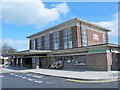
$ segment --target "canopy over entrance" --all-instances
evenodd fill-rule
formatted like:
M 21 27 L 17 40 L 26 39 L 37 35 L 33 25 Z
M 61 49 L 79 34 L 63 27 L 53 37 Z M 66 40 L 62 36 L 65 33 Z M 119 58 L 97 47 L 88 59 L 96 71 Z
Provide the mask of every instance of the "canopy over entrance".
M 21 51 L 16 53 L 13 53 L 10 55 L 14 57 L 12 58 L 17 57 L 41 57 L 45 56 L 51 52 L 49 49 L 49 51 L 47 50 L 23 50 L 25 51 Z

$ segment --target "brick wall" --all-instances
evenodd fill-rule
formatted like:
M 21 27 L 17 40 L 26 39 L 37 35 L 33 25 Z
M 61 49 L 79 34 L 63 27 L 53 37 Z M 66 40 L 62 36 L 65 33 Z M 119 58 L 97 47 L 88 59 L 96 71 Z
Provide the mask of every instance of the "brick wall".
M 95 31 L 88 29 L 87 32 L 87 36 L 88 34 L 87 38 L 88 42 L 88 46 L 91 45 L 102 44 L 103 42 L 103 34 L 100 32 Z M 80 26 L 73 26 L 72 28 L 71 26 L 72 32 L 72 44 L 73 48 L 82 47 L 82 32 Z M 64 49 L 63 33 L 63 30 L 61 30 L 60 32 L 59 30 L 60 36 L 60 50 Z M 50 50 L 53 50 L 53 34 L 54 33 L 50 34 Z M 99 36 L 99 40 L 98 41 L 94 39 L 93 38 L 93 34 L 95 34 Z M 42 48 L 44 51 L 44 36 L 42 36 Z M 108 43 L 108 34 L 106 34 L 106 43 Z M 37 39 L 35 39 L 36 45 L 35 44 L 36 48 L 35 48 L 37 51 L 37 46 L 38 48 L 37 43 Z M 30 42 L 29 48 L 31 49 L 31 39 Z
M 87 30 L 88 38 L 87 37 L 88 41 L 88 45 L 92 45 L 101 44 L 103 43 L 103 38 L 102 33 L 91 30 Z M 93 34 L 97 34 L 99 36 L 99 40 L 98 41 L 93 39 Z
M 72 44 L 73 48 L 80 47 L 81 47 L 81 31 L 80 26 L 73 26 L 75 27 L 71 27 L 72 31 Z
M 86 60 L 87 66 L 86 67 L 90 69 L 90 68 L 93 69 L 106 70 L 107 70 L 107 57 L 106 53 L 100 53 L 98 54 L 90 54 L 86 55 Z
M 78 47 L 81 47 L 82 45 L 82 36 L 81 27 L 79 26 L 77 26 L 77 37 Z
M 73 26 L 75 27 L 71 27 L 72 31 L 72 47 L 74 48 L 78 47 L 78 43 L 77 38 L 78 40 L 77 35 L 77 26 Z

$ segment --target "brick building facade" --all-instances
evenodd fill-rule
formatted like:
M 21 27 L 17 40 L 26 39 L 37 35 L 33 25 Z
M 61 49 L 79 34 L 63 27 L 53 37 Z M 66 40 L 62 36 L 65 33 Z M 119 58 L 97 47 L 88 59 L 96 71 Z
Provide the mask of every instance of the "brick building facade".
M 76 18 L 74 19 L 73 19 L 69 21 L 63 23 L 57 26 L 51 28 L 39 33 L 34 34 L 28 37 L 30 40 L 30 51 L 32 48 L 31 43 L 35 41 L 35 50 L 45 50 L 45 46 L 44 48 L 45 43 L 43 42 L 45 42 L 44 38 L 47 34 L 48 35 L 50 36 L 48 37 L 50 41 L 48 42 L 50 42 L 50 46 L 48 50 L 54 50 L 53 47 L 53 35 L 54 33 L 58 33 L 60 42 L 59 47 L 60 48 L 56 50 L 60 50 L 65 49 L 64 46 L 64 32 L 65 34 L 64 30 L 65 31 L 71 32 L 71 35 L 70 35 L 72 39 L 71 42 L 72 40 L 72 47 L 70 48 L 74 48 L 83 47 L 84 45 L 81 44 L 85 43 L 84 41 L 85 39 L 83 41 L 83 37 L 85 37 L 87 42 L 86 43 L 86 45 L 84 46 L 96 45 L 99 44 L 103 44 L 108 43 L 108 33 L 110 30 L 105 29 L 98 26 L 96 26 L 90 23 L 86 24 L 85 20 L 84 22 L 77 18 Z M 36 39 L 41 38 L 42 38 L 41 44 L 42 42 L 42 48 L 40 49 L 36 48 L 39 46 L 37 46 L 38 44 L 38 40 Z M 83 35 L 87 34 L 86 35 L 86 36 Z
M 53 27 L 29 36 L 26 38 L 29 38 L 29 50 L 20 52 L 12 55 L 15 57 L 12 61 L 17 60 L 15 63 L 17 62 L 21 62 L 22 67 L 23 65 L 23 60 L 26 61 L 28 61 L 30 68 L 48 68 L 54 63 L 63 62 L 64 66 L 63 68 L 66 69 L 94 70 L 104 70 L 117 69 L 117 65 L 115 63 L 117 63 L 118 59 L 115 55 L 113 59 L 113 54 L 114 52 L 116 56 L 116 52 L 119 53 L 118 48 L 120 48 L 116 45 L 112 45 L 108 44 L 108 33 L 110 30 L 100 27 L 84 20 L 77 18 L 75 18 L 60 24 Z M 114 62 L 114 66 L 113 65 Z

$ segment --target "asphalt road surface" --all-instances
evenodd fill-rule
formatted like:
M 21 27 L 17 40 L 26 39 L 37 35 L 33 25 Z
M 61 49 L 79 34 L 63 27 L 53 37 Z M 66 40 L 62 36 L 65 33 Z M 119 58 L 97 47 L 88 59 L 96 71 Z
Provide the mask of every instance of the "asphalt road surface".
M 69 79 L 62 78 L 49 76 L 42 75 L 38 74 L 30 73 L 15 73 L 9 72 L 11 73 L 3 73 L 1 77 L 2 79 L 2 88 L 118 88 L 118 81 L 103 82 L 99 83 L 91 82 L 93 83 L 87 82 L 80 82 Z

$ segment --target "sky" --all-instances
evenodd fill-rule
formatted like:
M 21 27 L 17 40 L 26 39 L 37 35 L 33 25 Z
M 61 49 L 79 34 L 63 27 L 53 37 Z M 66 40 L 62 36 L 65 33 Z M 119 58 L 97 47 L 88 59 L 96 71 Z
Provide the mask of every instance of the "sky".
M 2 31 L 2 37 L 0 40 L 3 44 L 6 43 L 19 51 L 28 49 L 28 38 L 25 38 L 30 35 L 44 30 L 48 28 L 66 21 L 76 17 L 86 20 L 93 23 L 111 30 L 111 31 L 109 34 L 109 43 L 112 43 L 117 44 L 118 42 L 118 3 L 116 2 L 43 2 L 40 0 L 30 0 L 30 2 L 28 2 L 28 0 L 19 0 L 4 0 L 4 1 L 0 3 L 0 12 L 0 19 L 2 22 L 2 27 L 0 31 Z

